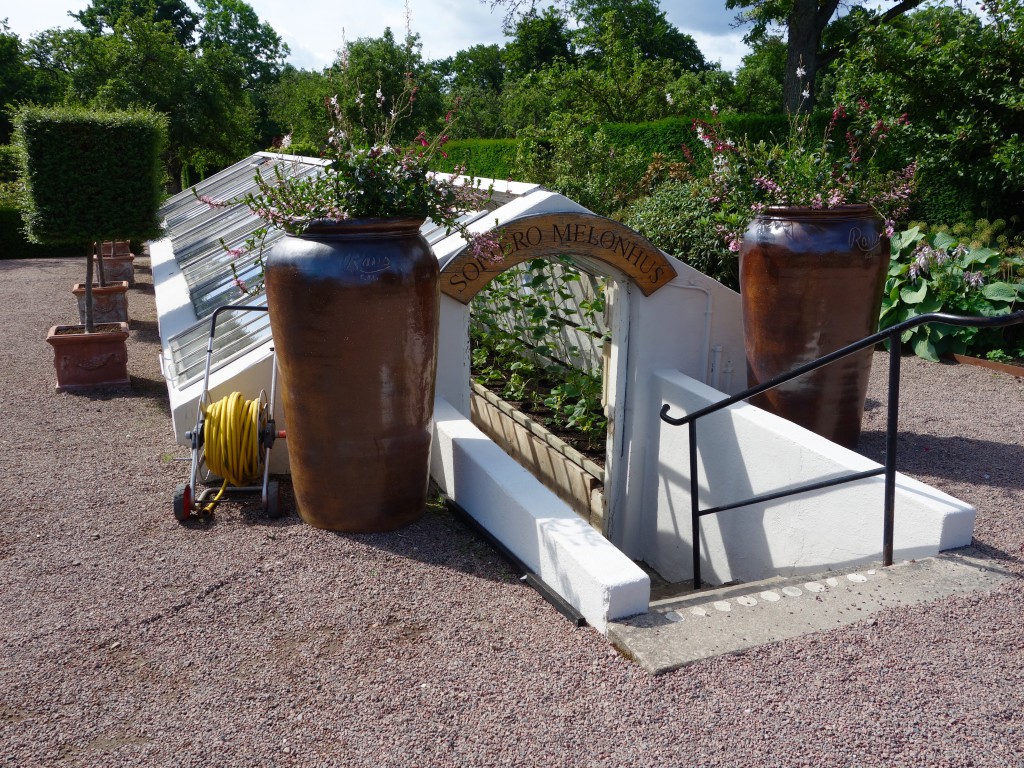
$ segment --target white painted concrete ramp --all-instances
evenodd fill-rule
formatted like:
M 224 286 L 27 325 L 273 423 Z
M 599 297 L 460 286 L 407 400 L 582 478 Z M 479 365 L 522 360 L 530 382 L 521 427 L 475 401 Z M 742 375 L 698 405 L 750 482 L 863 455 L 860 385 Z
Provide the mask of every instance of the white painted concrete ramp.
M 609 620 L 647 612 L 650 594 L 650 578 L 633 562 L 583 520 L 443 398 L 435 400 L 435 426 L 431 473 L 443 492 L 478 522 L 599 631 L 604 632 Z

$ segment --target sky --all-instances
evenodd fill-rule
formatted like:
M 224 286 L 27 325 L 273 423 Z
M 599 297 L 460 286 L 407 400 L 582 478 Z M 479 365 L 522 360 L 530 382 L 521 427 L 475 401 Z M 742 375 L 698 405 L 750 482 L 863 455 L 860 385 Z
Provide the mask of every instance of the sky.
M 291 49 L 290 63 L 302 69 L 320 69 L 332 63 L 344 38 L 350 41 L 362 37 L 380 37 L 388 26 L 399 39 L 406 29 L 405 0 L 247 0 L 262 21 L 269 22 Z M 501 31 L 503 12 L 500 8 L 492 12 L 488 3 L 477 0 L 409 0 L 412 31 L 421 37 L 425 59 L 442 59 L 474 45 L 508 42 Z M 719 62 L 725 70 L 734 71 L 748 50 L 742 42 L 742 31 L 731 27 L 734 11 L 725 10 L 723 0 L 662 0 L 661 5 L 669 21 L 694 38 L 706 59 Z M 90 4 L 88 0 L 26 0 L 19 3 L 5 3 L 0 19 L 6 16 L 11 30 L 24 39 L 47 28 L 79 26 L 68 15 L 69 11 L 78 12 Z

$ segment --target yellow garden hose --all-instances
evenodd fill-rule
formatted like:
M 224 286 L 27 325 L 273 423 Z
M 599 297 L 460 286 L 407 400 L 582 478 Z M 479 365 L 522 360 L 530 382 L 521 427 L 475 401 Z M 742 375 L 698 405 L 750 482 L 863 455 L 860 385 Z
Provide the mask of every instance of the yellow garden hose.
M 204 408 L 205 423 L 204 430 L 205 460 L 209 471 L 225 479 L 220 490 L 204 511 L 211 511 L 221 498 L 229 483 L 234 486 L 244 486 L 253 483 L 260 473 L 259 423 L 261 404 L 260 399 L 244 400 L 238 391 Z

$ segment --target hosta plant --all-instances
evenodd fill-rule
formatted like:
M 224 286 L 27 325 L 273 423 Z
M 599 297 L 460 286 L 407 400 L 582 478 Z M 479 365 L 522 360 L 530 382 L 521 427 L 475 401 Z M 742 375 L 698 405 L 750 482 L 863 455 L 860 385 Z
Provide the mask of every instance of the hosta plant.
M 920 315 L 935 312 L 974 316 L 997 317 L 1019 310 L 1024 303 L 1024 257 L 1006 254 L 990 247 L 971 247 L 944 231 L 927 236 L 916 226 L 891 237 L 892 256 L 884 294 L 879 327 L 883 329 Z M 989 350 L 1024 347 L 1024 334 L 1019 326 L 997 329 L 954 327 L 942 324 L 928 324 L 904 332 L 900 340 L 922 358 L 934 361 L 947 354 L 984 353 Z

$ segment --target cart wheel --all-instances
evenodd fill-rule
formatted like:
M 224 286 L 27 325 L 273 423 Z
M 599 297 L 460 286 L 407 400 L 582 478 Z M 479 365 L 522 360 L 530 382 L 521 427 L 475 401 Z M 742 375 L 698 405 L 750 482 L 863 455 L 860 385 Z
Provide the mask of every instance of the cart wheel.
M 173 497 L 173 509 L 175 518 L 180 522 L 185 522 L 191 517 L 192 509 L 192 489 L 188 483 L 183 483 L 178 485 L 175 489 Z
M 269 481 L 267 489 L 267 500 L 266 511 L 269 518 L 274 519 L 279 518 L 281 514 L 279 495 L 279 481 Z

